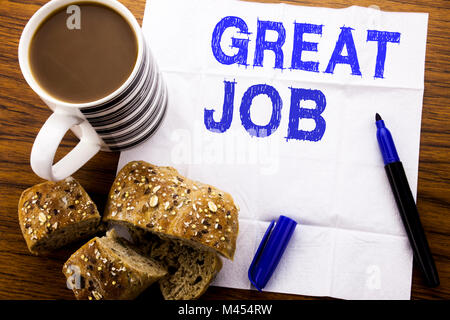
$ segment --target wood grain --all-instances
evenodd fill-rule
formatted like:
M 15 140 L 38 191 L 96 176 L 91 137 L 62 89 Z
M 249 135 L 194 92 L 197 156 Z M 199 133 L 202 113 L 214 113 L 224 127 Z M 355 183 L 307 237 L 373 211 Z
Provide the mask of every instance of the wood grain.
M 19 228 L 17 217 L 17 203 L 23 189 L 42 181 L 30 170 L 29 157 L 32 144 L 41 126 L 50 114 L 49 110 L 33 91 L 28 87 L 21 74 L 18 63 L 17 51 L 20 35 L 28 19 L 46 1 L 0 0 L 0 202 L 0 299 L 73 299 L 72 293 L 65 288 L 65 279 L 61 272 L 62 265 L 77 245 L 64 249 L 47 258 L 36 257 L 29 254 Z M 450 1 L 444 0 L 366 0 L 353 2 L 345 0 L 305 0 L 284 2 L 303 5 L 341 8 L 356 4 L 362 6 L 377 5 L 384 11 L 430 12 L 429 18 L 422 125 L 417 203 L 441 279 L 441 284 L 438 288 L 430 289 L 424 286 L 422 278 L 415 266 L 413 274 L 412 299 L 450 299 L 450 109 L 448 105 L 450 98 Z M 74 175 L 98 204 L 101 210 L 114 176 L 119 154 L 101 152 Z M 310 299 L 301 296 L 228 289 L 212 287 L 208 290 L 202 299 Z M 121 0 L 141 22 L 145 5 L 145 0 Z M 57 156 L 62 157 L 77 143 L 77 139 L 69 133 L 64 139 Z M 160 297 L 156 289 L 151 289 L 142 297 Z

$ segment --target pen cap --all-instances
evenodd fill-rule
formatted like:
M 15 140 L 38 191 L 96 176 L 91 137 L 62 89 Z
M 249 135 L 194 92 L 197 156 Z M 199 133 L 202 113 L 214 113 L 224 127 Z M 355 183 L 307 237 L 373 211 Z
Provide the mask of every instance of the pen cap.
M 297 224 L 297 222 L 285 216 L 281 215 L 275 224 L 275 220 L 272 221 L 265 233 L 258 248 L 248 271 L 248 276 L 251 283 L 260 291 L 264 288 L 272 275 L 278 264 L 289 242 Z

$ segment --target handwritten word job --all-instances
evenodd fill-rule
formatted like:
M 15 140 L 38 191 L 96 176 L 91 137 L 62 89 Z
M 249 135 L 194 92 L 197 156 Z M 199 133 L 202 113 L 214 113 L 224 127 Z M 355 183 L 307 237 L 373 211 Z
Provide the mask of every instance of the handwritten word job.
M 281 110 L 283 103 L 278 91 L 272 86 L 265 84 L 256 84 L 248 88 L 242 98 L 239 110 L 242 125 L 251 136 L 262 137 L 269 136 L 278 129 L 281 119 Z M 319 90 L 290 87 L 291 94 L 288 130 L 286 139 L 318 141 L 322 138 L 325 132 L 326 124 L 325 120 L 321 115 L 326 107 L 326 98 L 323 92 Z M 247 24 L 243 19 L 235 16 L 228 16 L 219 21 L 212 32 L 211 46 L 213 55 L 218 62 L 224 65 L 239 65 L 248 66 L 250 34 Z M 282 22 L 257 20 L 257 24 L 255 48 L 253 58 L 253 67 L 264 67 L 264 52 L 271 51 L 275 54 L 274 69 L 284 69 L 284 57 L 283 46 L 286 40 L 286 31 Z M 301 70 L 309 72 L 320 72 L 319 61 L 304 61 L 301 56 L 304 51 L 318 52 L 318 43 L 304 40 L 304 34 L 322 35 L 323 25 L 294 22 L 293 49 L 290 64 L 290 70 Z M 351 27 L 342 26 L 341 30 L 327 65 L 323 72 L 333 74 L 337 64 L 348 65 L 352 76 L 362 76 L 357 53 Z M 204 116 L 204 123 L 206 128 L 211 131 L 223 133 L 230 128 L 233 116 L 236 81 L 224 81 L 224 101 L 221 120 L 217 123 L 212 116 L 215 110 L 205 109 Z M 374 78 L 384 78 L 386 55 L 388 43 L 400 43 L 400 33 L 374 30 L 367 30 L 367 41 L 377 42 L 377 54 L 374 69 Z M 265 126 L 255 125 L 250 116 L 250 109 L 254 98 L 259 95 L 267 95 L 272 103 L 272 112 L 269 123 Z M 237 53 L 230 55 L 224 52 L 221 44 L 224 33 L 229 27 L 238 30 L 236 36 L 231 37 L 231 48 L 237 49 Z M 299 130 L 299 119 L 313 119 L 316 124 L 315 129 L 309 131 Z M 301 108 L 301 101 L 312 100 L 315 104 L 315 108 Z M 268 30 L 277 33 L 276 41 L 270 41 L 265 38 Z M 342 54 L 346 48 L 346 55 Z

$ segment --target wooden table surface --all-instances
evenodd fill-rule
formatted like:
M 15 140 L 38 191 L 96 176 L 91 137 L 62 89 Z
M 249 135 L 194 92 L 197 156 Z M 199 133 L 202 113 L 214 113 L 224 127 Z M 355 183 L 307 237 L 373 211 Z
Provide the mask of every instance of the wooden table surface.
M 42 182 L 31 170 L 29 160 L 32 144 L 40 128 L 50 114 L 50 110 L 27 85 L 20 72 L 17 55 L 19 38 L 27 21 L 46 0 L 0 0 L 0 209 L 0 299 L 73 299 L 73 294 L 65 287 L 65 277 L 61 272 L 62 264 L 79 244 L 59 251 L 49 258 L 36 257 L 29 253 L 22 237 L 17 218 L 17 205 L 21 192 L 27 187 Z M 413 274 L 412 299 L 450 299 L 450 109 L 448 105 L 450 98 L 450 0 L 368 0 L 358 1 L 336 0 L 298 0 L 284 2 L 313 6 L 317 5 L 340 8 L 356 4 L 361 6 L 378 5 L 382 10 L 393 11 L 428 12 L 429 16 L 422 123 L 418 188 L 418 206 L 442 283 L 438 288 L 430 289 L 424 286 L 422 277 L 415 266 Z M 73 176 L 83 185 L 102 211 L 106 196 L 114 177 L 119 154 L 101 152 Z M 239 290 L 211 287 L 202 298 L 207 299 L 312 299 L 310 297 Z M 145 0 L 121 0 L 141 22 L 143 17 Z M 78 141 L 69 133 L 64 139 L 56 158 L 67 153 Z M 143 297 L 161 298 L 157 290 L 150 288 Z

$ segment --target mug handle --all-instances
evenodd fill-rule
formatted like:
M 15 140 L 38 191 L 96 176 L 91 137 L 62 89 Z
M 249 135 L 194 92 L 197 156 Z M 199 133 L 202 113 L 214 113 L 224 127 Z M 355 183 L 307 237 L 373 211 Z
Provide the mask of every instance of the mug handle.
M 66 178 L 74 173 L 97 153 L 101 147 L 98 141 L 95 140 L 89 132 L 93 131 L 88 122 L 80 117 L 73 115 L 60 112 L 54 112 L 47 120 L 41 129 L 36 138 L 32 148 L 30 160 L 33 171 L 39 176 L 44 179 L 52 181 L 58 181 Z M 67 131 L 75 125 L 79 125 L 81 130 L 80 141 L 67 155 L 55 164 L 53 163 L 56 152 L 60 143 Z

